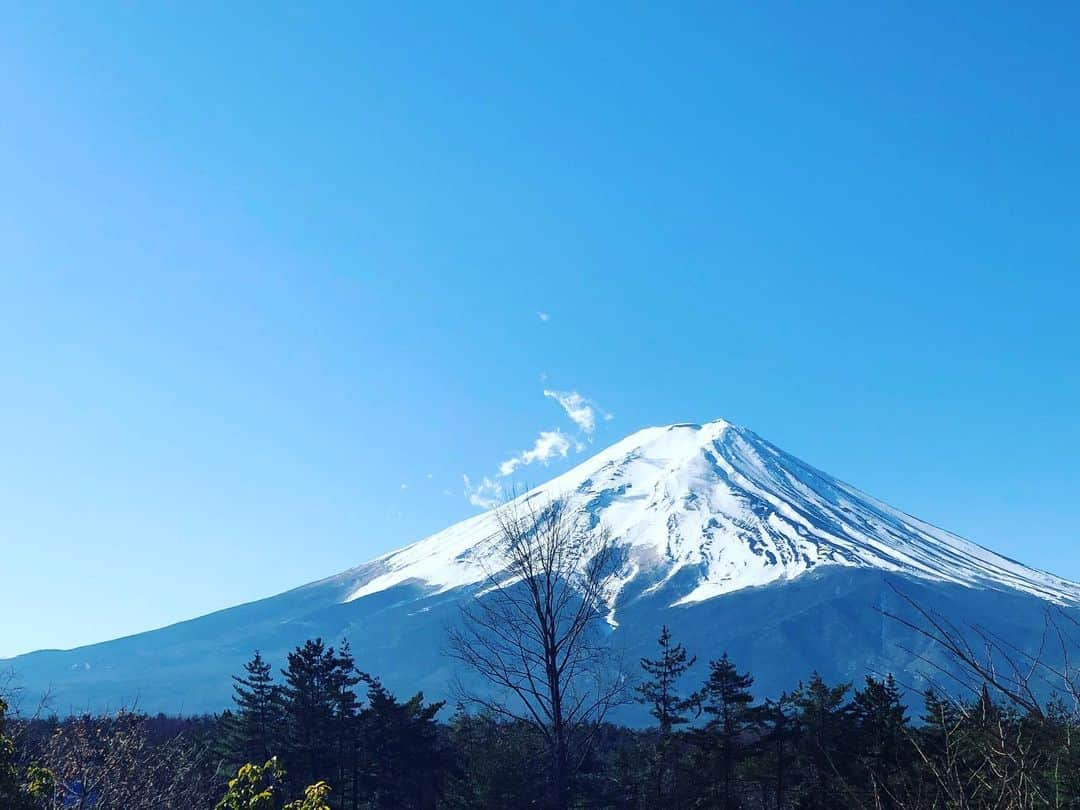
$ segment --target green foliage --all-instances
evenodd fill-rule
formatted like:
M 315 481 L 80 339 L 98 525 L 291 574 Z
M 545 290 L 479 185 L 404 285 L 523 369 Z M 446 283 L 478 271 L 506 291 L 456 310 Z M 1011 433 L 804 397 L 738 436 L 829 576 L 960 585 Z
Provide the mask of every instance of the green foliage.
M 0 808 L 7 810 L 32 810 L 41 806 L 44 801 L 52 796 L 55 783 L 52 773 L 44 768 L 32 764 L 23 774 L 18 766 L 18 751 L 14 740 L 7 735 L 7 718 L 8 704 L 0 697 Z
M 915 755 L 910 739 L 911 728 L 900 690 L 893 676 L 889 675 L 884 680 L 866 676 L 864 687 L 855 693 L 852 709 L 856 735 L 855 754 L 858 778 L 853 780 L 853 787 L 868 803 L 884 808 L 897 807 L 896 798 L 904 789 L 903 774 L 909 769 Z
M 424 704 L 422 692 L 403 703 L 396 700 L 377 679 L 368 677 L 368 705 L 360 717 L 363 736 L 364 774 L 361 785 L 371 808 L 421 808 L 434 805 L 440 793 L 441 774 L 448 768 L 448 762 L 438 739 L 439 733 L 435 718 L 444 703 Z
M 705 724 L 694 736 L 696 747 L 693 758 L 698 781 L 702 784 L 701 799 L 718 808 L 738 807 L 735 788 L 735 776 L 740 757 L 747 745 L 747 733 L 756 722 L 757 713 L 752 706 L 754 698 L 749 691 L 754 679 L 748 674 L 740 673 L 725 652 L 720 659 L 709 662 L 709 676 L 694 699 L 707 719 Z
M 442 791 L 444 774 L 450 768 L 435 718 L 443 704 L 425 704 L 421 693 L 401 703 L 377 679 L 358 671 L 347 641 L 335 650 L 316 638 L 296 648 L 289 656 L 282 687 L 272 681 L 270 666 L 257 654 L 245 667 L 245 675 L 235 678 L 236 711 L 224 725 L 231 754 L 266 751 L 281 758 L 265 760 L 282 763 L 279 775 L 263 770 L 260 776 L 281 781 L 281 792 L 295 795 L 307 784 L 305 797 L 296 808 L 327 806 L 377 808 L 432 808 Z M 361 683 L 367 686 L 367 706 L 363 705 L 354 688 Z M 249 780 L 257 773 L 250 769 L 244 773 Z M 329 785 L 337 786 L 331 801 Z
M 226 732 L 226 757 L 231 763 L 260 762 L 268 761 L 281 749 L 283 714 L 281 687 L 274 683 L 271 665 L 256 651 L 252 659 L 245 666 L 245 675 L 233 676 L 235 712 L 230 713 L 225 720 Z
M 687 712 L 694 706 L 694 699 L 681 697 L 678 691 L 679 681 L 696 661 L 696 656 L 689 656 L 681 644 L 673 642 L 668 627 L 664 625 L 657 643 L 660 648 L 660 657 L 656 659 L 642 658 L 640 664 L 648 679 L 636 687 L 640 702 L 650 706 L 650 714 L 658 721 L 661 737 L 670 734 L 675 726 L 687 723 L 689 719 Z
M 32 763 L 26 770 L 24 790 L 33 802 L 43 804 L 54 796 L 56 789 L 56 777 L 49 769 Z
M 459 710 L 450 722 L 448 731 L 449 741 L 457 757 L 449 779 L 445 800 L 447 807 L 459 810 L 470 808 L 490 808 L 494 810 L 515 810 L 535 803 L 536 797 L 542 796 L 546 788 L 543 769 L 537 766 L 547 757 L 545 743 L 533 727 L 519 722 L 501 722 L 489 714 L 471 715 Z
M 296 800 L 286 805 L 284 810 L 331 810 L 328 800 L 331 790 L 330 786 L 325 782 L 321 781 L 305 788 L 303 799 Z
M 322 780 L 305 788 L 303 798 L 283 804 L 284 786 L 287 774 L 276 758 L 272 758 L 262 765 L 247 763 L 240 767 L 236 776 L 229 780 L 227 791 L 214 810 L 331 810 L 328 800 L 332 788 Z
M 442 703 L 426 704 L 421 693 L 401 702 L 376 678 L 359 673 L 346 644 L 336 650 L 316 641 L 298 648 L 289 659 L 284 689 L 273 683 L 268 665 L 257 656 L 244 668 L 234 720 L 184 723 L 123 712 L 111 717 L 83 717 L 15 723 L 6 719 L 6 705 L 0 700 L 0 810 L 57 810 L 80 807 L 102 810 L 187 810 L 215 806 L 217 810 L 464 810 L 469 807 L 502 810 L 550 806 L 546 742 L 533 724 L 459 712 L 444 726 L 436 721 Z M 569 807 L 776 810 L 866 808 L 876 810 L 1035 810 L 1039 808 L 1080 808 L 1080 710 L 1074 700 L 1054 699 L 1035 712 L 1018 708 L 988 686 L 965 701 L 930 690 L 920 720 L 911 722 L 895 679 L 869 677 L 853 692 L 849 684 L 830 684 L 816 673 L 790 694 L 755 704 L 752 679 L 725 655 L 709 664 L 707 676 L 689 698 L 677 689 L 694 659 L 664 632 L 659 657 L 645 662 L 652 682 L 643 688 L 659 725 L 645 731 L 600 725 L 570 785 Z M 258 764 L 245 763 L 224 786 L 206 753 L 224 740 L 234 745 L 238 729 L 260 729 L 238 721 L 260 705 L 259 694 L 277 694 L 269 721 L 287 730 L 275 743 L 287 750 Z M 330 778 L 307 779 L 313 761 Z M 363 701 L 353 690 L 364 684 Z
M 801 683 L 790 700 L 796 712 L 799 731 L 798 761 L 804 776 L 804 782 L 798 796 L 797 806 L 801 809 L 812 808 L 824 810 L 842 806 L 850 802 L 847 779 L 850 769 L 852 751 L 853 710 L 847 699 L 851 684 L 830 685 L 815 671 L 807 683 Z
M 652 801 L 658 804 L 673 805 L 680 790 L 680 772 L 682 741 L 674 736 L 675 727 L 687 724 L 690 720 L 689 713 L 696 705 L 694 696 L 684 697 L 679 693 L 679 684 L 685 674 L 696 662 L 696 657 L 689 655 L 682 645 L 673 641 L 668 627 L 664 626 L 658 639 L 660 655 L 657 659 L 642 658 L 640 664 L 647 678 L 636 688 L 640 702 L 650 707 L 650 714 L 658 721 L 658 736 L 655 743 L 650 776 Z
M 216 806 L 214 810 L 276 810 L 280 808 L 283 794 L 281 785 L 285 778 L 285 773 L 275 757 L 260 765 L 248 763 L 241 766 L 235 777 L 229 780 L 226 793 Z
M 282 755 L 297 780 L 291 783 L 299 789 L 300 785 L 328 781 L 333 784 L 355 784 L 358 765 L 359 731 L 358 725 L 359 705 L 354 688 L 362 679 L 347 644 L 339 651 L 325 645 L 320 638 L 306 642 L 288 655 L 288 665 L 283 671 L 285 683 L 282 689 L 284 740 Z

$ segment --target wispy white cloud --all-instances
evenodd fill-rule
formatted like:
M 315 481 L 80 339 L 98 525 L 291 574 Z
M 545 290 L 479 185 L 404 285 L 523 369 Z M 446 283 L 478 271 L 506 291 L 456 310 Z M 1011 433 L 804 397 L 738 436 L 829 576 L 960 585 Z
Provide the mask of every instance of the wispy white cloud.
M 510 477 L 519 466 L 527 466 L 536 462 L 546 464 L 554 458 L 566 458 L 572 444 L 571 439 L 559 430 L 541 432 L 530 449 L 524 450 L 500 464 L 495 478 L 484 477 L 478 482 L 474 483 L 468 475 L 463 475 L 464 493 L 469 502 L 475 506 L 486 509 L 492 508 L 502 503 L 505 498 L 513 494 L 513 490 L 506 488 L 501 480 Z
M 479 483 L 474 485 L 468 475 L 463 475 L 464 491 L 465 495 L 471 504 L 485 509 L 489 509 L 499 504 L 503 496 L 503 488 L 501 483 L 485 476 Z
M 499 468 L 499 477 L 506 477 L 512 474 L 517 467 L 538 462 L 546 463 L 555 457 L 566 457 L 571 445 L 570 439 L 558 429 L 551 431 L 542 431 L 537 438 L 532 449 L 526 450 L 502 463 Z
M 408 488 L 408 484 L 406 483 L 401 483 L 400 485 L 400 489 L 403 490 L 407 490 Z
M 537 312 L 538 319 L 542 322 L 548 322 L 551 317 L 550 313 L 542 311 Z
M 493 478 L 485 477 L 475 484 L 468 476 L 464 476 L 465 496 L 474 505 L 484 508 L 496 506 L 513 493 L 503 484 L 518 468 L 536 463 L 547 464 L 553 460 L 567 457 L 571 450 L 579 453 L 584 451 L 596 429 L 598 420 L 610 421 L 614 416 L 576 391 L 559 391 L 544 389 L 544 396 L 554 400 L 562 407 L 568 417 L 578 428 L 577 436 L 571 436 L 558 429 L 541 431 L 535 440 L 533 446 L 505 460 L 499 465 L 497 474 Z M 547 375 L 541 374 L 542 379 L 546 379 Z
M 614 417 L 593 402 L 576 391 L 563 392 L 545 389 L 544 396 L 555 400 L 563 408 L 567 415 L 578 427 L 583 434 L 590 435 L 595 431 L 598 414 L 605 421 L 609 421 Z

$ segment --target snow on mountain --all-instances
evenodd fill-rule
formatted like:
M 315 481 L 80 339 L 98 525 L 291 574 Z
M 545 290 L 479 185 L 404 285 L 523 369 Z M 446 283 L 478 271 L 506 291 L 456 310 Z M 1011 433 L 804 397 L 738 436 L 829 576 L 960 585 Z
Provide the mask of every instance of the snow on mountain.
M 692 604 L 747 588 L 795 578 L 826 565 L 868 568 L 970 587 L 1020 591 L 1060 605 L 1080 604 L 1080 585 L 1027 567 L 903 513 L 789 455 L 747 429 L 719 420 L 702 425 L 682 424 L 644 429 L 614 444 L 578 466 L 518 498 L 538 503 L 567 498 L 586 515 L 593 532 L 605 526 L 626 554 L 610 596 L 612 607 L 625 587 L 638 582 L 648 594 L 677 580 L 680 589 L 673 605 Z M 332 579 L 356 579 L 345 601 L 356 600 L 405 583 L 423 585 L 433 594 L 484 581 L 490 572 L 498 571 L 498 520 L 488 511 Z
M 1053 603 L 1080 619 L 1080 586 L 1024 566 L 900 512 L 807 465 L 745 429 L 720 421 L 704 424 L 642 429 L 524 496 L 534 506 L 565 498 L 591 532 L 605 526 L 621 549 L 618 571 L 608 596 L 610 640 L 631 661 L 654 652 L 656 633 L 665 624 L 703 661 L 727 652 L 753 672 L 761 696 L 776 696 L 814 669 L 836 681 L 855 681 L 868 672 L 893 672 L 920 689 L 929 684 L 923 668 L 946 673 L 956 664 L 911 627 L 882 619 L 881 610 L 904 614 L 910 598 L 961 627 L 981 626 L 1016 649 L 1039 655 L 1047 606 Z M 360 662 L 398 692 L 448 699 L 448 685 L 466 674 L 444 652 L 447 626 L 460 619 L 460 603 L 484 593 L 475 585 L 501 569 L 496 516 L 489 511 L 344 573 L 276 595 L 149 632 L 67 651 L 43 650 L 0 663 L 16 672 L 28 705 L 48 694 L 61 711 L 102 710 L 135 702 L 147 712 L 219 711 L 230 704 L 232 679 L 255 649 L 280 665 L 292 648 L 309 638 L 348 639 Z M 626 722 L 649 722 L 643 706 L 626 707 Z

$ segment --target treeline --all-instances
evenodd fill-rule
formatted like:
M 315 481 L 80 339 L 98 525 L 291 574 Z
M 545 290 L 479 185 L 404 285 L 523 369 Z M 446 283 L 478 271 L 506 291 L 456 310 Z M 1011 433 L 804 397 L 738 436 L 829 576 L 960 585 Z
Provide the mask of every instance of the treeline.
M 531 724 L 458 709 L 442 723 L 436 720 L 442 703 L 427 703 L 421 694 L 400 702 L 373 676 L 360 671 L 346 644 L 332 648 L 316 638 L 290 652 L 279 676 L 258 653 L 234 679 L 235 706 L 220 716 L 183 720 L 134 714 L 4 723 L 0 710 L 0 806 L 6 810 L 187 808 L 341 810 L 352 808 L 542 808 L 550 795 L 545 741 Z M 967 702 L 928 691 L 917 719 L 911 718 L 894 679 L 868 677 L 860 684 L 830 684 L 814 673 L 778 699 L 757 700 L 751 677 L 726 656 L 700 664 L 664 628 L 654 657 L 643 658 L 633 698 L 647 707 L 654 723 L 643 730 L 604 724 L 571 780 L 567 806 L 596 808 L 1080 808 L 1080 728 L 1072 708 L 1059 701 L 1036 713 L 1020 711 L 1005 698 L 993 700 L 989 686 Z
M 331 806 L 345 808 L 436 808 L 452 763 L 451 752 L 435 719 L 444 703 L 425 703 L 422 693 L 400 702 L 375 677 L 359 670 L 346 642 L 336 649 L 311 639 L 288 655 L 280 683 L 274 679 L 271 665 L 256 653 L 242 674 L 234 677 L 235 708 L 221 717 L 221 756 L 230 772 L 245 764 L 264 765 L 274 758 L 285 775 L 275 778 L 282 795 L 300 795 L 306 786 L 324 782 L 332 788 Z

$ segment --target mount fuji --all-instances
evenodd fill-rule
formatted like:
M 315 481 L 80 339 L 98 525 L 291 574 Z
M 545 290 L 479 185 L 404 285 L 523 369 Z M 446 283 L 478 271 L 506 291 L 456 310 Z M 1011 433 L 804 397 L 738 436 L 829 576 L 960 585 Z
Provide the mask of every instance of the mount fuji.
M 960 626 L 979 626 L 1019 649 L 1038 648 L 1048 608 L 1080 613 L 1080 585 L 1028 567 L 908 515 L 808 465 L 746 429 L 720 420 L 645 429 L 625 438 L 567 472 L 518 497 L 521 504 L 562 502 L 576 509 L 590 532 L 606 531 L 619 549 L 619 567 L 605 598 L 608 633 L 631 661 L 650 652 L 662 624 L 702 660 L 729 652 L 740 668 L 752 670 L 760 696 L 778 694 L 815 669 L 831 680 L 852 680 L 868 673 L 892 672 L 915 689 L 927 685 L 926 664 L 947 669 L 951 664 L 916 631 L 882 614 L 909 610 L 912 601 Z M 480 598 L 490 573 L 500 570 L 499 520 L 491 510 L 345 572 L 275 596 L 146 633 L 67 651 L 41 650 L 0 663 L 13 668 L 28 700 L 48 692 L 56 711 L 102 710 L 135 703 L 143 710 L 185 713 L 222 710 L 229 704 L 231 678 L 256 649 L 276 663 L 305 638 L 349 639 L 361 668 L 378 674 L 394 690 L 444 698 L 457 671 L 444 651 L 446 627 L 458 617 L 461 600 Z M 623 719 L 639 721 L 631 707 Z

